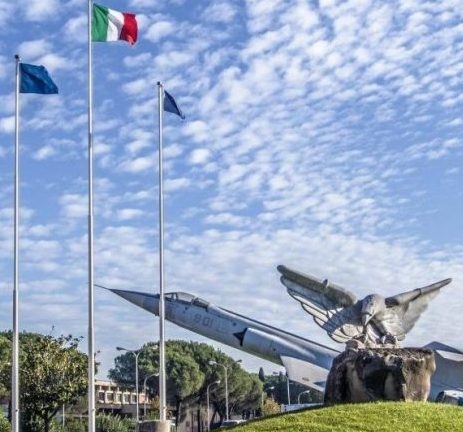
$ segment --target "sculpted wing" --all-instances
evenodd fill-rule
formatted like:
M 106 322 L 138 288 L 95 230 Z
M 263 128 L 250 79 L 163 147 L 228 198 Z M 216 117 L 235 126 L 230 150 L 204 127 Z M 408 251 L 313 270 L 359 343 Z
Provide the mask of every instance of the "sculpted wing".
M 418 288 L 408 292 L 402 293 L 392 297 L 386 298 L 386 310 L 381 318 L 380 324 L 384 331 L 393 335 L 399 340 L 403 340 L 405 336 L 414 326 L 419 317 L 426 309 L 430 301 L 438 295 L 441 288 L 449 284 L 453 279 L 446 279 L 422 288 Z
M 321 281 L 312 276 L 304 274 L 288 268 L 280 264 L 277 269 L 282 275 L 282 277 L 295 283 L 305 288 L 313 293 L 314 297 L 317 301 L 322 303 L 326 300 L 327 305 L 337 308 L 351 306 L 357 302 L 357 299 L 355 295 L 349 291 L 339 286 L 328 282 L 327 280 Z
M 333 340 L 344 343 L 353 338 L 362 334 L 363 328 L 360 321 L 360 316 L 361 306 L 354 294 L 343 288 L 327 281 L 321 281 L 311 276 L 300 273 L 283 266 L 278 266 L 277 269 L 282 274 L 281 281 L 283 285 L 287 287 L 288 293 L 300 303 L 305 311 L 312 315 L 315 322 L 326 331 Z M 378 336 L 373 326 L 368 326 L 369 335 L 374 341 Z

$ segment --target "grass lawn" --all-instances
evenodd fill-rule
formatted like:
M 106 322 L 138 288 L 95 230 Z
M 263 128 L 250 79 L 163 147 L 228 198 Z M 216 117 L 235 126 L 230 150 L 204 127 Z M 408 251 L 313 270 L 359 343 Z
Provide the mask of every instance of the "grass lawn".
M 286 414 L 281 414 L 261 420 L 256 420 L 228 430 L 243 432 L 275 432 L 279 431 L 292 432 L 439 432 L 463 432 L 463 407 L 458 407 L 445 404 L 427 403 L 383 402 L 379 403 L 337 405 L 330 407 L 318 407 Z

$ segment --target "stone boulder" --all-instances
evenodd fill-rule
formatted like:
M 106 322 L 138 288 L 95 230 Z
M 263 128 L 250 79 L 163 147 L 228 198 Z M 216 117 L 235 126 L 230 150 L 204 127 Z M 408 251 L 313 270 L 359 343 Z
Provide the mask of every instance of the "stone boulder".
M 355 403 L 381 400 L 398 401 L 426 401 L 429 394 L 431 385 L 431 377 L 435 370 L 435 363 L 434 354 L 431 350 L 418 348 L 367 348 L 363 349 L 348 349 L 335 358 L 328 376 L 325 392 L 325 404 L 344 403 Z

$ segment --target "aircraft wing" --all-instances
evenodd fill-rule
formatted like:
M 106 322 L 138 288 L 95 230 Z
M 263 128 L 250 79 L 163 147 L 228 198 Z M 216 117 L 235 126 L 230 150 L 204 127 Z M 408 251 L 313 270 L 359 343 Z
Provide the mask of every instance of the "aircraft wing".
M 283 355 L 280 357 L 283 365 L 286 369 L 289 379 L 314 389 L 321 392 L 324 392 L 326 382 L 329 370 L 315 365 L 306 361 L 292 357 Z

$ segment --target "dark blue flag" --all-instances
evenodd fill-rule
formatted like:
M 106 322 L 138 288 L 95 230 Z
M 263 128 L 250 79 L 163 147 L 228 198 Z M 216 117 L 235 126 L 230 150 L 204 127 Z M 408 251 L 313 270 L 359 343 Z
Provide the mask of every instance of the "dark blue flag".
M 22 63 L 20 63 L 20 93 L 54 94 L 58 94 L 58 88 L 51 78 L 44 66 L 40 66 Z
M 178 106 L 174 98 L 166 91 L 164 91 L 164 110 L 175 114 L 179 116 L 183 119 L 185 119 L 185 116 Z

